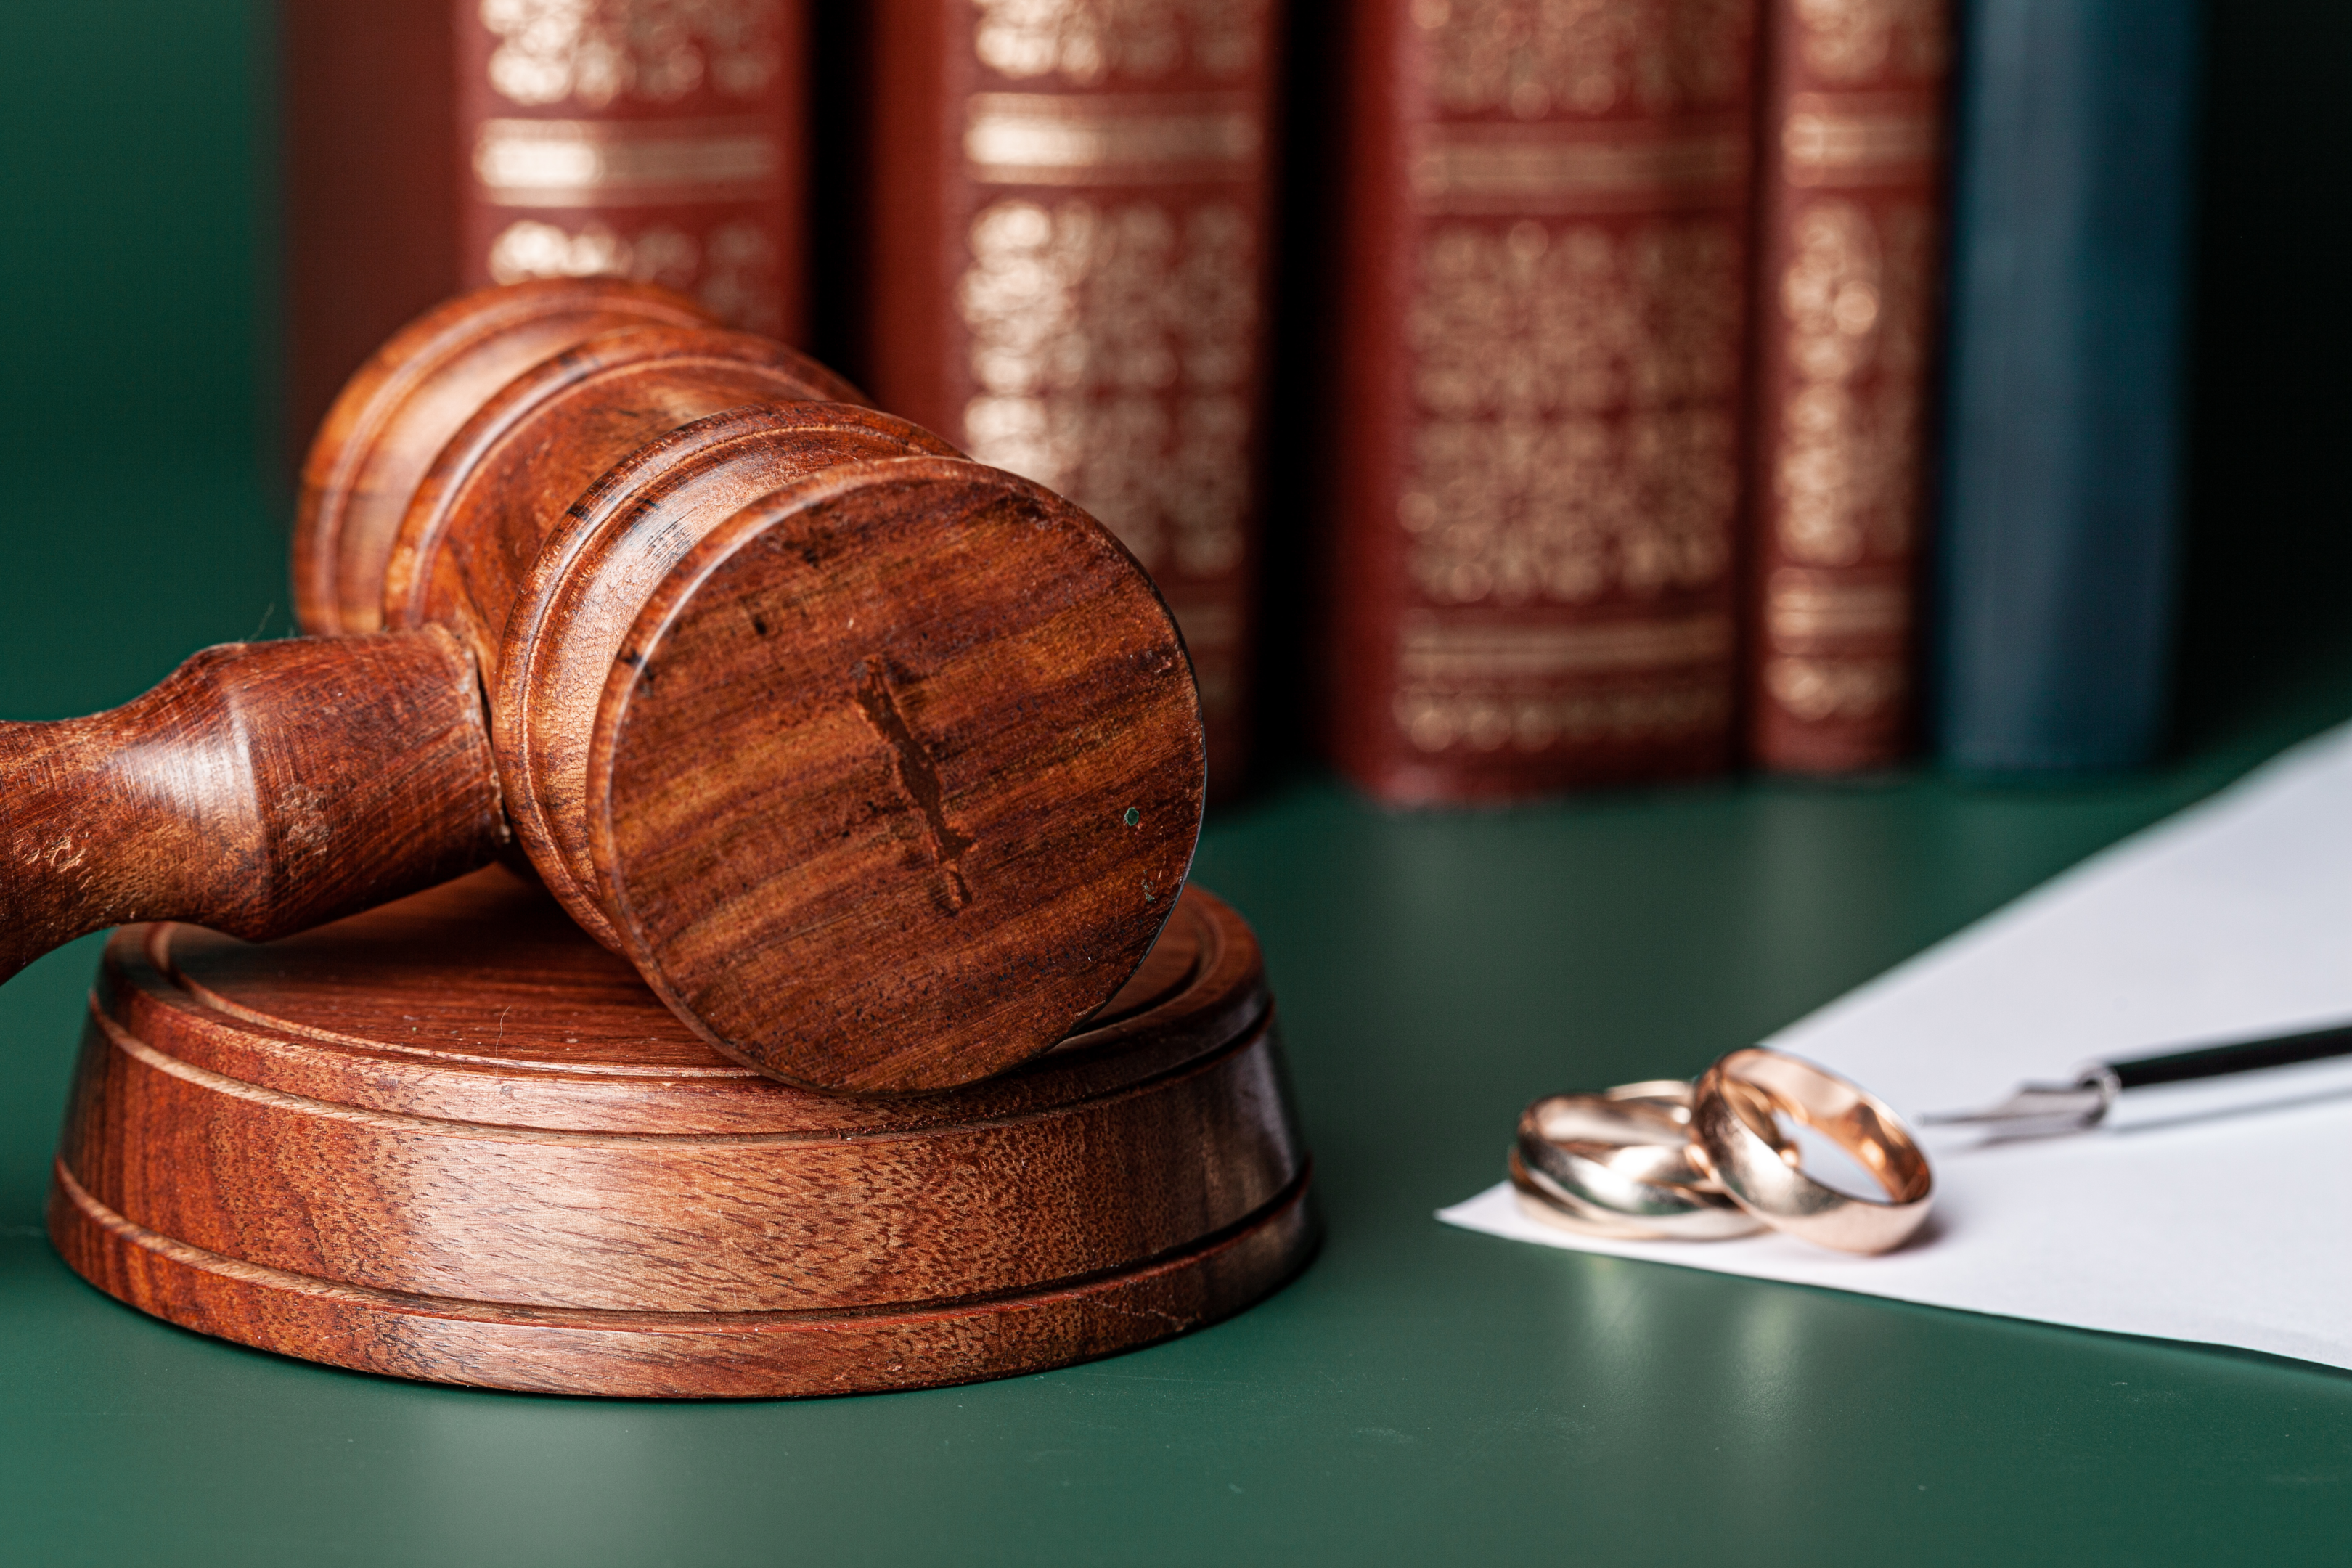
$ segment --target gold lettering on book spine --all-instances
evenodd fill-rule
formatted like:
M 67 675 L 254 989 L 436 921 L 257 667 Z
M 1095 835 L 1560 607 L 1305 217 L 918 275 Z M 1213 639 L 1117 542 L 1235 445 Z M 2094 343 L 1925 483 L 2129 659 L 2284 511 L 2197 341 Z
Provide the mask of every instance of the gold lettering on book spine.
M 1166 77 L 1187 65 L 1213 78 L 1233 79 L 1258 66 L 1266 0 L 977 0 L 974 49 L 981 63 L 1008 78 L 1022 79 L 1055 75 L 1074 85 L 1089 86 L 1113 77 L 1146 81 Z
M 686 200 L 752 200 L 773 192 L 781 172 L 779 149 L 770 128 L 755 121 L 614 121 L 491 118 L 480 124 L 472 162 L 480 191 L 493 204 L 538 207 L 669 204 Z
M 1523 624 L 1422 612 L 1407 615 L 1401 623 L 1398 664 L 1401 689 L 1391 704 L 1391 717 L 1414 748 L 1433 753 L 1459 745 L 1491 752 L 1507 745 L 1532 752 L 1558 744 L 1652 740 L 1716 727 L 1727 716 L 1728 696 L 1719 672 L 1736 640 L 1729 617 L 1719 612 L 1570 624 Z
M 1909 629 L 1910 595 L 1906 580 L 1899 574 L 1853 581 L 1847 574 L 1780 566 L 1769 575 L 1765 608 L 1766 631 L 1773 646 L 1787 651 L 1804 652 L 1857 638 L 1879 641 L 1903 638 Z
M 1397 518 L 1411 537 L 1409 570 L 1423 593 L 1437 605 L 1587 603 L 1614 589 L 1646 595 L 1716 584 L 1727 572 L 1738 483 L 1734 405 L 1739 371 L 1738 237 L 1728 217 L 1656 221 L 1632 228 L 1522 221 L 1503 233 L 1467 225 L 1437 226 L 1424 243 L 1418 291 L 1406 324 L 1420 419 Z
M 1748 165 L 1743 116 L 1754 0 L 1412 0 L 1435 116 L 1420 129 L 1412 176 L 1424 230 L 1405 330 L 1415 408 L 1406 477 L 1395 503 L 1408 571 L 1427 609 L 1400 643 L 1391 719 L 1422 752 L 1659 742 L 1716 731 L 1728 717 L 1729 621 L 1690 602 L 1726 581 L 1738 487 L 1737 413 L 1740 374 L 1742 220 L 1737 208 Z M 1526 612 L 1562 605 L 1591 607 L 1592 620 L 1531 619 Z
M 694 293 L 730 325 L 771 333 L 783 326 L 774 196 L 784 175 L 774 122 L 756 101 L 776 86 L 784 58 L 784 0 L 478 0 L 475 15 L 493 40 L 486 83 L 502 100 L 525 109 L 602 110 L 620 101 L 677 106 L 691 94 L 716 94 L 720 117 L 666 120 L 486 118 L 477 130 L 474 194 L 489 207 L 522 208 L 492 237 L 484 262 L 493 281 L 598 275 L 630 277 Z M 694 221 L 625 219 L 626 207 L 719 207 Z M 560 216 L 562 208 L 592 209 L 574 219 Z
M 1240 563 L 1251 507 L 1260 245 L 1250 209 L 1263 151 L 1263 106 L 1237 79 L 1261 66 L 1268 0 L 974 0 L 973 50 L 980 65 L 1005 79 L 1139 89 L 1184 73 L 1183 91 L 977 92 L 966 102 L 965 161 L 976 182 L 1033 186 L 1224 185 L 1228 194 L 1156 200 L 1126 191 L 1115 198 L 1007 196 L 986 205 L 967 229 L 969 258 L 955 292 L 978 392 L 964 407 L 962 442 L 976 456 L 1064 492 L 1104 521 L 1149 568 L 1202 580 L 1229 573 Z
M 782 323 L 775 278 L 780 259 L 773 240 L 759 225 L 739 219 L 721 222 L 698 238 L 672 224 L 658 222 L 633 231 L 618 231 L 604 221 L 589 220 L 576 229 L 537 219 L 520 219 L 507 226 L 494 238 L 487 263 L 493 281 L 503 284 L 538 278 L 605 276 L 625 277 L 692 293 L 725 321 L 755 331 L 774 332 Z
M 1846 566 L 1871 553 L 1898 556 L 1911 546 L 1920 434 L 1927 219 L 1924 211 L 1899 208 L 1883 215 L 1885 234 L 1856 203 L 1823 198 L 1799 207 L 1791 225 L 1792 250 L 1778 290 L 1789 379 L 1772 471 L 1779 548 L 1790 560 L 1805 564 Z M 1866 393 L 1855 384 L 1873 372 L 1876 380 Z
M 1949 27 L 1947 0 L 1790 0 L 1801 32 L 1804 65 L 1831 82 L 1852 83 L 1889 73 L 1911 77 L 1932 76 L 1943 70 L 1948 48 Z
M 631 97 L 653 103 L 674 102 L 707 84 L 723 96 L 748 100 L 767 91 L 782 66 L 781 29 L 784 9 L 780 0 L 480 0 L 478 17 L 498 41 L 488 64 L 490 84 L 499 95 L 519 105 L 540 106 L 572 100 L 592 109 Z
M 1727 716 L 1728 702 L 1721 679 L 1710 670 L 1695 676 L 1625 687 L 1519 693 L 1490 689 L 1456 690 L 1406 689 L 1391 703 L 1391 717 L 1415 749 L 1434 753 L 1460 746 L 1494 752 L 1510 745 L 1533 753 L 1555 745 L 1645 742 L 1717 730 Z
M 1940 127 L 1928 110 L 1915 101 L 1888 105 L 1872 100 L 1870 95 L 1793 94 L 1779 134 L 1783 176 L 1789 184 L 1799 186 L 1916 184 L 1930 174 L 1940 142 Z
M 1801 721 L 1817 722 L 1833 719 L 1860 719 L 1875 713 L 1905 694 L 1909 681 L 1900 660 L 1883 657 L 1806 657 L 1775 656 L 1766 661 L 1763 673 L 1766 690 L 1778 704 Z
M 1737 100 L 1745 81 L 1753 0 L 1412 0 L 1412 19 L 1430 37 L 1431 85 L 1439 107 L 1451 113 L 1505 110 L 1528 121 L 1556 112 L 1598 114 L 1631 105 L 1649 112 Z
M 1768 578 L 1763 617 L 1769 653 L 1762 670 L 1765 690 L 1773 701 L 1802 722 L 1867 717 L 1903 696 L 1908 678 L 1900 652 L 1910 627 L 1912 592 L 1902 570 L 1862 574 L 1782 566 L 1772 571 Z
M 1246 178 L 1253 171 L 1263 143 L 1259 112 L 1244 94 L 978 94 L 969 100 L 963 147 L 975 178 L 992 183 L 1067 184 Z
M 1455 214 L 1601 210 L 1612 206 L 1675 205 L 1717 205 L 1737 192 L 1748 174 L 1748 138 L 1737 125 L 1698 128 L 1670 137 L 1624 138 L 1604 123 L 1600 134 L 1574 122 L 1549 121 L 1538 126 L 1455 122 L 1423 126 L 1410 170 L 1410 185 L 1422 210 Z
M 1208 577 L 1238 564 L 1251 497 L 1248 461 L 1258 264 L 1253 224 L 1237 205 L 1212 200 L 1178 217 L 1156 203 L 1003 199 L 985 207 L 969 229 L 970 259 L 956 302 L 970 334 L 971 370 L 982 391 L 965 407 L 964 443 L 979 459 L 1015 471 L 1069 496 L 1111 528 L 1148 567 Z

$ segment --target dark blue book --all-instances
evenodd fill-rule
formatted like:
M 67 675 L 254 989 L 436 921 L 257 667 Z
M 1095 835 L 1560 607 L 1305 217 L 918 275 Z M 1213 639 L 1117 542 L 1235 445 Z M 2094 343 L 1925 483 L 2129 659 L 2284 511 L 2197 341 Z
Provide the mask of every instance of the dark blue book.
M 2200 29 L 2197 0 L 1963 0 L 1937 636 L 1937 742 L 1945 763 L 1966 772 L 2009 773 L 2117 769 L 2145 762 L 2161 742 L 2167 714 L 2180 497 Z

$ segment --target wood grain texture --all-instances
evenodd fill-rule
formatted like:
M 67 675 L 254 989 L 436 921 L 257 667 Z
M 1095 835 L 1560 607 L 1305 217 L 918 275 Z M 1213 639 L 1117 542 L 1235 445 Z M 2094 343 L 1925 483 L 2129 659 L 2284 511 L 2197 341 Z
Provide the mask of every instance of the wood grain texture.
M 703 1039 L 787 1081 L 835 1089 L 913 1093 L 971 1081 L 1046 1050 L 1111 995 L 1147 954 L 1188 868 L 1203 803 L 1199 691 L 1171 615 L 1131 555 L 1088 515 L 1026 480 L 972 462 L 931 434 L 855 402 L 856 389 L 781 343 L 696 327 L 669 296 L 607 279 L 485 290 L 444 306 L 401 335 L 354 383 L 318 439 L 296 553 L 310 625 L 414 633 L 408 642 L 317 641 L 231 663 L 299 674 L 196 712 L 219 658 L 121 713 L 48 732 L 15 731 L 30 810 L 0 811 L 0 839 L 24 832 L 18 880 L 41 909 L 16 924 L 26 944 L 134 917 L 215 917 L 254 934 L 281 932 L 477 865 L 506 834 L 583 930 L 630 956 Z M 220 837 L 221 857 L 181 856 L 176 902 L 143 899 L 156 825 Z M 412 702 L 375 648 L 425 650 L 443 704 Z M 257 876 L 281 821 L 327 870 Z M 91 789 L 69 842 L 54 828 Z M 479 673 L 477 711 L 447 713 Z M 177 792 L 161 817 L 143 800 Z
M 591 860 L 603 868 L 624 947 L 656 990 L 722 1049 L 789 1079 L 859 1090 L 947 1088 L 1032 1057 L 1113 994 L 1156 936 L 1190 866 L 1204 783 L 1200 712 L 1176 638 L 1142 636 L 1160 602 L 1122 550 L 1078 510 L 1023 479 L 959 460 L 896 458 L 834 468 L 735 512 L 668 571 L 613 662 L 586 771 Z
M 1307 1256 L 1306 1158 L 1287 1110 L 1255 942 L 1230 909 L 1193 890 L 1139 976 L 1083 1031 L 1021 1070 L 969 1089 L 877 1100 L 812 1094 L 752 1073 L 700 1044 L 535 889 L 497 869 L 266 947 L 174 924 L 128 928 L 109 944 L 59 1154 L 51 1232 L 70 1263 L 104 1290 L 174 1322 L 267 1349 L 405 1377 L 560 1392 L 687 1397 L 853 1392 L 1010 1375 L 1148 1342 L 1240 1310 L 1294 1272 Z
M 1204 797 L 1199 695 L 1173 619 L 1131 556 L 1085 513 L 895 417 L 858 405 L 856 389 L 790 349 L 744 334 L 635 324 L 572 342 L 483 397 L 422 473 L 383 563 L 382 581 L 347 576 L 345 614 L 396 626 L 448 626 L 482 663 L 501 790 L 519 848 L 583 930 L 630 955 L 695 1031 L 732 1056 L 791 1081 L 832 1089 L 904 1093 L 968 1082 L 1045 1050 L 1109 995 L 1148 951 L 1188 866 Z M 464 340 L 467 310 L 494 320 L 539 298 L 526 290 L 488 290 L 446 308 L 442 338 Z M 629 703 L 652 685 L 639 667 L 666 636 L 659 700 Z M 591 778 L 599 756 L 625 764 Z
M 294 587 L 298 616 L 303 630 L 319 635 L 379 630 L 382 578 L 393 541 L 419 482 L 447 439 L 501 386 L 536 363 L 608 330 L 629 325 L 714 326 L 716 319 L 689 300 L 654 287 L 594 279 L 541 280 L 465 295 L 436 308 L 400 331 L 363 364 L 331 405 L 306 458 L 294 541 Z
M 163 919 L 197 921 L 254 940 L 287 933 L 478 868 L 508 842 L 472 659 L 447 632 L 430 628 L 396 635 L 220 646 L 199 652 L 158 688 L 119 710 L 58 723 L 0 723 L 0 797 L 6 801 L 0 864 L 0 980 L 65 941 L 113 924 Z
M 855 387 L 805 356 L 772 340 L 743 333 L 637 326 L 604 332 L 541 360 L 499 387 L 450 436 L 415 486 L 374 590 L 374 612 L 386 626 L 449 625 L 473 647 L 488 679 L 495 679 L 505 626 L 520 585 L 568 507 L 606 471 L 648 443 L 709 415 L 748 405 L 864 401 Z

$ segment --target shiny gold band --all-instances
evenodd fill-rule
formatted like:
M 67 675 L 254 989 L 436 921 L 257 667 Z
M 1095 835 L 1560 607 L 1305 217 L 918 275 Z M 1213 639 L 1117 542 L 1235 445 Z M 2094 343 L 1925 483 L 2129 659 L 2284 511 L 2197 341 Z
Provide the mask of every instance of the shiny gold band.
M 1607 1238 L 1651 1240 L 1661 1239 L 1656 1230 L 1591 1206 L 1527 1168 L 1516 1146 L 1507 1155 L 1509 1178 L 1521 1211 L 1543 1224 L 1579 1234 Z
M 1692 1163 L 1689 1121 L 1692 1088 L 1677 1079 L 1623 1085 L 1601 1094 L 1558 1095 L 1536 1100 L 1522 1114 L 1511 1159 L 1512 1179 L 1525 1206 L 1540 1217 L 1587 1233 L 1612 1237 L 1713 1240 L 1749 1234 L 1761 1227 Z
M 1691 1111 L 1690 1137 L 1702 1163 L 1736 1203 L 1766 1224 L 1818 1245 L 1857 1253 L 1885 1252 L 1906 1240 L 1925 1219 L 1932 1200 L 1933 1179 L 1927 1161 L 1897 1114 L 1847 1079 L 1797 1058 L 1759 1047 L 1732 1052 L 1717 1062 L 1696 1084 Z M 1865 1168 L 1886 1194 L 1885 1201 L 1844 1194 L 1806 1174 L 1775 1116 L 1783 1115 L 1833 1140 Z

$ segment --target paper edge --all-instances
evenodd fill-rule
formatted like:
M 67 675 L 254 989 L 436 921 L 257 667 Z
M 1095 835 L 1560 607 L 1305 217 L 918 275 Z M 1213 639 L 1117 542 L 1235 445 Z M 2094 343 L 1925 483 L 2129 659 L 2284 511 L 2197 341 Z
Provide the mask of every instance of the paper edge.
M 2032 1316 L 1978 1306 L 1963 1306 L 1891 1289 L 1848 1287 L 1821 1280 L 1725 1268 L 1662 1249 L 1738 1243 L 1621 1242 L 1580 1236 L 1567 1231 L 1517 1234 L 1466 1217 L 1464 1212 L 1491 1200 L 1516 1204 L 1509 1181 L 1502 1181 L 1456 1203 L 1433 1211 L 1433 1217 L 1451 1228 L 1499 1240 L 1555 1250 L 1687 1269 L 1734 1281 L 1765 1283 L 1831 1292 L 1862 1300 L 1898 1301 L 1910 1306 L 2003 1321 L 2242 1355 L 2252 1355 L 2340 1373 L 2352 1373 L 2352 1349 L 2296 1351 L 2255 1344 L 2093 1324 L 2049 1316 Z

